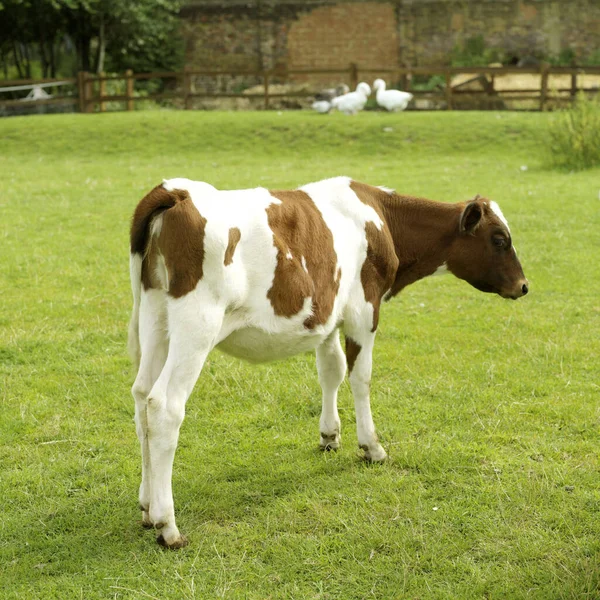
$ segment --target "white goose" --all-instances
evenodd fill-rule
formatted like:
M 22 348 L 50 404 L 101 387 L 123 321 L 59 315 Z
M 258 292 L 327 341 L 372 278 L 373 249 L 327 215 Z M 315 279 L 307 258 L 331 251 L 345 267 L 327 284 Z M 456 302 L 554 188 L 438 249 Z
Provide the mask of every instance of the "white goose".
M 331 102 L 324 100 L 317 100 L 312 103 L 311 108 L 315 111 L 319 113 L 324 114 L 329 113 L 332 107 Z
M 319 113 L 324 114 L 328 113 L 332 107 L 331 103 L 334 98 L 348 93 L 350 88 L 345 84 L 341 84 L 334 88 L 325 89 L 315 95 L 315 100 L 311 106 L 313 110 Z
M 366 82 L 362 82 L 357 85 L 356 91 L 334 98 L 331 103 L 334 108 L 346 114 L 353 115 L 363 109 L 371 92 L 370 86 Z
M 376 92 L 376 98 L 378 105 L 386 109 L 386 110 L 395 112 L 404 110 L 413 97 L 411 93 L 398 90 L 386 90 L 386 84 L 384 80 L 380 79 L 376 79 L 373 84 L 373 88 Z

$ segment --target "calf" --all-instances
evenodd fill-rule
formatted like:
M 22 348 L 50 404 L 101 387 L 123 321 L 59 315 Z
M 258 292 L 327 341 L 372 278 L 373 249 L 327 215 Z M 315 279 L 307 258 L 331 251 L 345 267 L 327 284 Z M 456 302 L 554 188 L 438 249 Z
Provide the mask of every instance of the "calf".
M 381 302 L 398 294 L 405 286 L 436 272 L 448 271 L 480 290 L 516 300 L 528 292 L 528 284 L 514 249 L 508 224 L 496 203 L 478 196 L 471 201 L 450 204 L 399 195 L 393 191 L 340 177 L 309 184 L 294 191 L 272 191 L 262 188 L 221 192 L 208 184 L 184 179 L 171 179 L 153 189 L 137 206 L 132 220 L 130 270 L 134 301 L 129 333 L 129 349 L 139 367 L 133 389 L 136 427 L 142 454 L 142 478 L 139 495 L 144 525 L 159 530 L 158 543 L 173 549 L 187 544 L 176 526 L 171 484 L 173 462 L 185 405 L 210 351 L 216 347 L 229 354 L 255 362 L 274 360 L 315 349 L 322 396 L 320 447 L 335 450 L 340 445 L 340 421 L 337 409 L 337 392 L 347 369 L 355 404 L 358 442 L 367 460 L 381 462 L 387 457 L 375 433 L 369 398 L 373 348 Z M 337 329 L 341 328 L 345 336 L 345 360 Z

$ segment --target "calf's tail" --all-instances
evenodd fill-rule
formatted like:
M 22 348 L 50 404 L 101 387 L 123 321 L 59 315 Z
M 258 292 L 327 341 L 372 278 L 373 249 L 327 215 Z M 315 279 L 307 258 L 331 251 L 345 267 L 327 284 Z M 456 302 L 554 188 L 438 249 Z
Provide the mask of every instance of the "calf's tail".
M 133 300 L 133 307 L 128 332 L 128 352 L 136 369 L 140 366 L 141 351 L 139 337 L 139 319 L 142 285 L 142 275 L 143 263 L 147 250 L 152 222 L 155 217 L 189 197 L 188 191 L 182 190 L 167 191 L 163 185 L 159 185 L 146 195 L 137 206 L 133 216 L 130 233 L 130 275 Z
M 142 281 L 141 280 L 143 258 L 141 254 L 135 253 L 130 254 L 130 275 L 133 298 L 133 307 L 128 330 L 128 349 L 129 355 L 136 370 L 139 368 L 141 353 L 139 338 L 139 317 Z

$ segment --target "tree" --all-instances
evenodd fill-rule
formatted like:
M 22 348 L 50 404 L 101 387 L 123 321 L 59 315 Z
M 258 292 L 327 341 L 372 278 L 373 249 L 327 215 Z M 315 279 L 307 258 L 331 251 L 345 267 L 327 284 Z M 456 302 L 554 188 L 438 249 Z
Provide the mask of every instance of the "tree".
M 179 18 L 180 0 L 53 0 L 0 0 L 0 53 L 6 74 L 7 61 L 14 65 L 20 77 L 30 77 L 32 60 L 39 61 L 43 77 L 56 77 L 62 59 L 72 47 L 77 56 L 71 70 L 95 71 L 132 69 L 136 71 L 179 68 L 183 59 L 183 46 L 179 30 Z

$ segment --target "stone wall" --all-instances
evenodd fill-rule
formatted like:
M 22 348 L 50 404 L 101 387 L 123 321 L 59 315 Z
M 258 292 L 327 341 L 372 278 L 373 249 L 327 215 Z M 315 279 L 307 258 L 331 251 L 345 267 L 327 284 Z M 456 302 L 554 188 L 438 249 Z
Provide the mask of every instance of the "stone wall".
M 259 0 L 197 0 L 186 4 L 182 12 L 187 66 L 194 68 L 270 68 L 278 66 L 289 68 L 346 68 L 352 61 L 363 68 L 449 64 L 452 49 L 471 37 L 482 35 L 488 48 L 497 48 L 519 57 L 530 55 L 550 56 L 570 48 L 581 61 L 600 48 L 600 0 Z
M 416 65 L 447 64 L 451 50 L 469 37 L 483 36 L 487 47 L 501 50 L 518 58 L 530 55 L 546 57 L 558 55 L 562 50 L 571 49 L 580 61 L 585 59 L 600 48 L 600 1 L 596 0 L 430 0 L 406 0 L 398 3 L 400 56 L 402 63 Z

